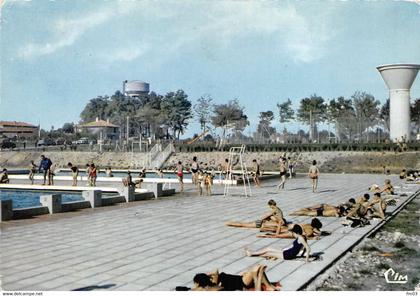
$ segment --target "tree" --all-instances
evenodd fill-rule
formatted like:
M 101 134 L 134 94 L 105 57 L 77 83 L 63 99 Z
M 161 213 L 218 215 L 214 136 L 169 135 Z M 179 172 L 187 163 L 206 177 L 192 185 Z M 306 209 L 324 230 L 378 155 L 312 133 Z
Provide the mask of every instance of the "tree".
M 352 96 L 355 112 L 356 122 L 358 123 L 359 141 L 362 140 L 363 132 L 376 125 L 378 121 L 379 115 L 379 108 L 380 102 L 374 98 L 374 96 L 365 92 L 356 91 Z M 366 134 L 369 135 L 369 133 Z
M 379 117 L 382 121 L 386 130 L 389 131 L 390 129 L 390 99 L 388 98 L 384 104 L 382 106 L 380 110 Z
M 326 115 L 327 106 L 325 103 L 323 98 L 314 94 L 307 98 L 303 98 L 300 102 L 300 106 L 298 110 L 297 115 L 298 120 L 305 124 L 309 124 L 310 128 L 309 136 L 310 134 L 310 140 L 314 141 L 314 131 L 316 128 L 317 123 L 324 121 L 327 117 Z
M 109 101 L 109 97 L 107 96 L 104 97 L 100 96 L 93 99 L 91 99 L 85 107 L 80 116 L 83 123 L 84 122 L 85 123 L 93 121 L 97 118 L 103 119 L 107 117 L 109 109 L 108 110 Z
M 257 132 L 264 138 L 270 138 L 271 135 L 276 131 L 274 127 L 271 127 L 271 123 L 274 118 L 274 115 L 272 111 L 268 111 L 264 112 L 260 112 L 260 117 L 259 115 L 260 120 L 258 125 L 257 128 Z
M 69 134 L 73 134 L 74 132 L 74 123 L 64 123 L 63 127 L 62 128 L 62 132 Z
M 284 125 L 283 134 L 285 137 L 286 135 L 286 133 L 284 131 L 285 129 L 286 131 L 286 127 L 285 123 L 294 120 L 294 115 L 295 113 L 292 107 L 292 103 L 290 99 L 288 98 L 286 102 L 279 104 L 281 103 L 277 103 L 277 106 L 279 114 L 279 122 Z
M 134 97 L 124 96 L 120 91 L 116 91 L 111 97 L 107 109 L 108 119 L 113 123 L 120 125 L 124 134 L 127 134 L 127 117 L 129 117 L 128 124 L 129 122 L 129 128 L 128 135 L 136 134 L 136 130 L 140 128 L 140 122 L 139 118 L 135 118 L 138 111 L 142 106 L 142 102 L 138 98 Z
M 241 107 L 237 99 L 235 99 L 230 101 L 226 104 L 214 105 L 213 108 L 213 112 L 214 116 L 211 117 L 212 124 L 217 128 L 222 128 L 222 141 L 226 140 L 225 139 L 227 130 L 231 129 L 235 131 L 243 131 L 249 123 L 247 115 L 245 115 L 244 111 L 244 107 Z
M 211 119 L 212 108 L 213 106 L 212 102 L 212 98 L 208 95 L 203 95 L 197 100 L 197 104 L 194 105 L 194 111 L 197 118 L 200 124 L 201 129 L 203 134 L 205 132 L 207 127 L 207 123 L 209 123 Z
M 180 134 L 184 134 L 185 129 L 188 125 L 188 120 L 193 117 L 191 110 L 192 105 L 188 98 L 187 94 L 183 90 L 179 90 L 175 92 L 170 92 L 165 95 L 162 101 L 161 105 L 161 109 L 165 118 L 165 123 L 168 127 L 172 129 L 174 138 L 179 138 Z
M 418 98 L 411 104 L 410 109 L 411 122 L 415 125 L 417 133 L 419 133 L 420 131 L 420 98 Z
M 292 121 L 294 119 L 294 115 L 295 113 L 292 107 L 292 103 L 290 99 L 287 99 L 287 101 L 283 103 L 277 103 L 277 106 L 279 114 L 279 121 L 280 123 L 284 123 Z
M 335 124 L 336 136 L 340 141 L 343 138 L 347 138 L 351 140 L 353 135 L 355 131 L 355 111 L 353 107 L 352 99 L 346 99 L 342 96 L 335 99 L 330 100 L 329 104 L 327 108 L 327 112 L 328 122 Z

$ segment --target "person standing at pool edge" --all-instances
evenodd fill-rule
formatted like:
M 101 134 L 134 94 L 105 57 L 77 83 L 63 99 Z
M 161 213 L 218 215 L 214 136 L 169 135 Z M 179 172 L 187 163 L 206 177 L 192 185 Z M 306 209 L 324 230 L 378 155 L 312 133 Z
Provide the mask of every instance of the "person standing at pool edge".
M 43 179 L 44 181 L 42 185 L 45 185 L 47 177 L 48 175 L 48 185 L 51 185 L 51 177 L 50 170 L 52 165 L 52 161 L 48 158 L 43 155 L 41 155 L 41 161 L 39 167 L 39 172 L 43 171 Z
M 79 172 L 79 170 L 77 166 L 75 166 L 70 162 L 69 161 L 68 166 L 70 169 L 72 173 L 72 179 L 73 181 L 72 186 L 77 186 L 77 180 Z
M 284 187 L 286 180 L 287 168 L 286 159 L 285 157 L 281 157 L 280 160 L 280 177 L 281 181 L 279 185 L 278 184 L 277 189 L 284 189 Z
M 31 185 L 35 184 L 34 183 L 34 176 L 36 172 L 38 167 L 36 165 L 33 160 L 32 160 L 30 164 L 29 171 L 29 180 L 31 181 Z
M 192 164 L 191 165 L 192 179 L 192 183 L 195 185 L 197 185 L 198 181 L 198 176 L 199 166 L 197 161 L 197 157 L 195 155 L 192 160 L 193 160 Z
M 90 176 L 91 185 L 89 185 L 95 187 L 96 185 L 97 173 L 97 169 L 94 164 L 93 161 L 90 165 L 89 178 Z
M 252 174 L 254 181 L 256 187 L 260 187 L 260 184 L 259 177 L 261 173 L 260 170 L 260 166 L 257 160 L 255 158 L 253 161 L 253 170 Z
M 183 169 L 182 162 L 180 161 L 178 161 L 178 164 L 176 166 L 176 172 L 180 185 L 180 192 L 183 192 L 184 188 L 183 179 Z
M 310 166 L 308 175 L 311 180 L 312 184 L 312 192 L 315 192 L 317 188 L 318 182 L 318 178 L 320 173 L 318 167 L 315 165 L 317 164 L 316 160 L 313 160 L 312 165 Z

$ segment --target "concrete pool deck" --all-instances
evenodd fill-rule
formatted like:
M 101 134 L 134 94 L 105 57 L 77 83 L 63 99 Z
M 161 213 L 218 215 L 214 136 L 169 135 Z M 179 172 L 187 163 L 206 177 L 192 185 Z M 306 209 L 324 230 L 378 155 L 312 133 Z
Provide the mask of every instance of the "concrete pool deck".
M 322 253 L 323 260 L 306 264 L 302 261 L 269 261 L 258 258 L 245 256 L 243 248 L 247 247 L 253 250 L 266 247 L 285 248 L 291 244 L 293 240 L 257 238 L 258 230 L 225 227 L 224 223 L 229 220 L 246 221 L 255 221 L 269 210 L 266 204 L 269 199 L 275 199 L 289 221 L 298 222 L 309 222 L 311 217 L 292 217 L 287 215 L 294 210 L 319 203 L 337 204 L 366 192 L 368 187 L 374 183 L 382 185 L 385 178 L 391 178 L 398 194 L 406 191 L 407 196 L 398 197 L 399 201 L 395 207 L 389 207 L 386 212 L 395 212 L 420 189 L 420 185 L 406 184 L 401 188 L 399 179 L 395 176 L 373 175 L 342 175 L 325 174 L 321 176 L 318 193 L 312 193 L 308 178 L 299 178 L 290 180 L 283 191 L 276 191 L 277 180 L 263 181 L 263 188 L 253 189 L 253 197 L 247 198 L 239 196 L 242 186 L 232 189 L 233 196 L 223 197 L 223 186 L 214 186 L 214 197 L 198 197 L 190 185 L 185 196 L 146 201 L 111 209 L 70 214 L 53 219 L 37 220 L 32 223 L 16 221 L 1 223 L 0 256 L 1 288 L 5 290 L 72 290 L 93 287 L 104 290 L 171 290 L 180 285 L 192 286 L 192 277 L 199 272 L 207 272 L 217 269 L 229 273 L 237 273 L 257 264 L 266 264 L 269 280 L 282 282 L 283 290 L 298 290 L 378 226 L 379 220 L 365 227 L 352 229 L 341 225 L 342 218 L 319 218 L 324 225 L 323 230 L 332 231 L 332 235 L 309 241 L 312 252 Z

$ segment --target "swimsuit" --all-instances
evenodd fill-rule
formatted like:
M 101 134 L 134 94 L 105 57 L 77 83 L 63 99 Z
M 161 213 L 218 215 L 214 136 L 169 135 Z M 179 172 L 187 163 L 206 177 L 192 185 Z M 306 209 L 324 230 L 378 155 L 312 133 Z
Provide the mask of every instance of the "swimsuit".
M 262 226 L 263 221 L 261 220 L 257 220 L 255 221 L 256 227 L 257 228 L 261 228 Z
M 319 216 L 323 216 L 323 209 L 324 211 L 323 207 L 319 207 L 321 208 L 317 208 L 316 211 L 316 215 Z
M 290 260 L 295 259 L 300 251 L 303 247 L 303 244 L 299 242 L 298 243 L 298 239 L 295 239 L 292 247 L 283 251 L 283 258 L 286 260 Z
M 195 173 L 193 174 L 197 173 L 199 168 L 197 163 L 194 162 L 191 166 L 191 169 L 192 173 Z
M 244 285 L 242 278 L 242 276 L 238 275 L 232 275 L 223 272 L 219 274 L 219 280 L 224 291 L 229 291 L 244 290 L 244 288 L 249 288 Z

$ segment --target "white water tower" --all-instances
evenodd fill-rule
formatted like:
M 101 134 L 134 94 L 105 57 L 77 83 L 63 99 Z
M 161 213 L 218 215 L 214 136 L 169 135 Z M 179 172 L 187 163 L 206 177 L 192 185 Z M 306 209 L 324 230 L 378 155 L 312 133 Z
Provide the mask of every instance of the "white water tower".
M 390 106 L 390 137 L 392 141 L 400 140 L 404 137 L 409 141 L 411 132 L 410 125 L 410 90 L 413 83 L 420 68 L 420 65 L 416 64 L 388 64 L 379 66 L 377 68 L 385 82 L 389 90 Z
M 123 94 L 127 96 L 134 97 L 139 97 L 140 95 L 149 93 L 149 83 L 137 80 L 131 81 L 126 80 L 124 81 L 123 82 Z

